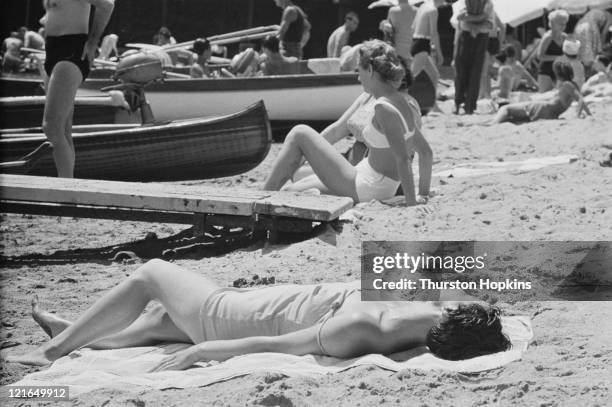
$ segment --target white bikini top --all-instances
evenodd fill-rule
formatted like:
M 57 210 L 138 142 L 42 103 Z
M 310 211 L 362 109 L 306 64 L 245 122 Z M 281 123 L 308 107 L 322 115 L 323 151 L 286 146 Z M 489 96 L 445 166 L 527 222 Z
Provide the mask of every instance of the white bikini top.
M 374 117 L 374 109 L 373 109 L 371 118 L 368 122 L 362 133 L 364 140 L 369 147 L 381 149 L 386 148 L 390 148 L 386 135 L 374 127 L 372 120 Z M 377 100 L 374 106 L 380 104 L 385 104 L 393 108 L 399 115 L 405 128 L 404 139 L 406 140 L 414 134 L 415 130 L 410 130 L 403 115 L 399 110 L 399 109 L 389 102 L 384 100 Z M 418 126 L 420 125 L 420 108 L 411 100 L 407 100 L 408 104 L 416 118 L 419 118 L 415 124 Z

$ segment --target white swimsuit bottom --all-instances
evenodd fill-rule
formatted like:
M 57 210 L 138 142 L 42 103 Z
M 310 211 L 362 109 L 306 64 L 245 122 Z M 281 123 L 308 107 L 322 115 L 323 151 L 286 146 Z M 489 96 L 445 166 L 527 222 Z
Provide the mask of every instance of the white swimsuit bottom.
M 356 168 L 357 172 L 355 180 L 355 184 L 357 195 L 359 202 L 368 202 L 374 199 L 377 200 L 385 200 L 394 197 L 400 184 L 400 182 L 386 176 L 373 169 L 369 163 L 367 156 L 357 164 Z

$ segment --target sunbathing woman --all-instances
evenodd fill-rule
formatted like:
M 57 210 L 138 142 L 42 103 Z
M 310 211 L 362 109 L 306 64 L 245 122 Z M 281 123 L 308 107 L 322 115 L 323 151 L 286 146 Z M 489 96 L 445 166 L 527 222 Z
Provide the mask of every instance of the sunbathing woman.
M 43 366 L 86 345 L 98 350 L 151 345 L 162 341 L 193 343 L 191 347 L 169 356 L 153 370 L 181 370 L 201 361 L 222 361 L 238 355 L 260 352 L 277 352 L 297 355 L 316 354 L 345 358 L 372 353 L 389 354 L 426 344 L 432 352 L 441 357 L 452 360 L 465 359 L 508 349 L 510 344 L 502 329 L 499 310 L 475 303 L 455 303 L 380 301 L 362 302 L 359 293 L 360 282 L 310 285 L 283 285 L 254 289 L 221 288 L 206 277 L 160 260 L 152 260 L 140 267 L 129 277 L 102 297 L 73 323 L 33 308 L 33 317 L 53 338 L 35 350 L 22 356 L 7 357 L 7 361 Z M 158 300 L 162 305 L 142 315 L 145 306 L 152 300 Z
M 324 193 L 351 197 L 356 202 L 366 202 L 373 199 L 384 200 L 394 196 L 400 184 L 405 192 L 406 205 L 415 205 L 417 201 L 411 164 L 413 151 L 419 153 L 419 202 L 424 202 L 429 194 L 433 156 L 430 148 L 420 132 L 420 110 L 418 104 L 397 89 L 397 83 L 407 74 L 393 47 L 381 41 L 373 40 L 365 43 L 360 47 L 359 78 L 366 95 L 362 95 L 335 125 L 336 129 L 327 128 L 323 137 L 309 126 L 299 125 L 291 130 L 264 186 L 265 190 L 280 190 L 306 158 L 319 179 L 310 179 L 292 186 L 291 190 L 302 190 L 312 188 L 314 183 Z M 371 111 L 368 116 L 362 134 L 365 143 L 369 150 L 368 156 L 355 166 L 348 162 L 330 143 L 335 135 L 345 134 L 346 121 L 357 108 L 365 103 L 370 95 L 373 99 Z
M 507 122 L 512 122 L 517 123 L 542 119 L 556 119 L 569 108 L 574 99 L 578 101 L 577 116 L 582 118 L 582 110 L 588 115 L 591 114 L 581 95 L 579 90 L 573 80 L 573 72 L 571 66 L 568 62 L 562 60 L 558 60 L 553 63 L 553 70 L 557 79 L 557 89 L 549 95 L 543 100 L 538 100 L 509 104 L 500 108 L 495 118 L 487 124 Z

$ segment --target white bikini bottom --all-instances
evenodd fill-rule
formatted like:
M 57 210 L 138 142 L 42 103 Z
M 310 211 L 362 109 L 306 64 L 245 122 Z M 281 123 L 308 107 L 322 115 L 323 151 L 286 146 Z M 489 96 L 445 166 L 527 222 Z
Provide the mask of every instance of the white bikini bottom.
M 356 190 L 359 202 L 368 202 L 374 199 L 377 200 L 385 200 L 394 197 L 401 182 L 397 181 L 382 174 L 373 169 L 369 163 L 367 157 L 366 157 L 356 165 L 357 174 L 355 180 Z

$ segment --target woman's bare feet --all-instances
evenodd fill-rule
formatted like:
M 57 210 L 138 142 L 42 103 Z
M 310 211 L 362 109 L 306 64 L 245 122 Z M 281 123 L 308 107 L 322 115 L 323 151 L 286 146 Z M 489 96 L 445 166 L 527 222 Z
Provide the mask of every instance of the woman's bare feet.
M 70 321 L 61 318 L 55 315 L 45 311 L 40 310 L 38 304 L 38 298 L 37 296 L 31 301 L 32 311 L 32 317 L 48 335 L 52 338 L 56 336 L 72 324 Z
M 37 349 L 24 355 L 8 355 L 5 360 L 10 363 L 20 363 L 26 365 L 41 366 L 45 366 L 50 364 L 56 359 L 49 358 L 46 354 L 41 347 Z

